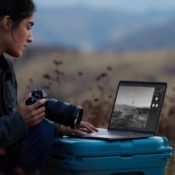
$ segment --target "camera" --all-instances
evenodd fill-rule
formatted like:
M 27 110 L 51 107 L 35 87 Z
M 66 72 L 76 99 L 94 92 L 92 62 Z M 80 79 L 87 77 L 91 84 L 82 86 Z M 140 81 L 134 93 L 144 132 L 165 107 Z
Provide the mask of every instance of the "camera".
M 66 126 L 70 126 L 72 129 L 76 129 L 79 128 L 80 123 L 83 115 L 83 110 L 81 106 L 76 106 L 69 103 L 65 102 L 55 99 L 46 99 L 46 103 L 44 105 L 46 109 L 45 111 L 46 115 L 46 118 L 53 121 Z M 25 101 L 26 105 L 30 105 L 47 96 L 45 92 L 42 90 L 38 89 L 34 89 L 31 94 L 31 97 L 30 97 Z

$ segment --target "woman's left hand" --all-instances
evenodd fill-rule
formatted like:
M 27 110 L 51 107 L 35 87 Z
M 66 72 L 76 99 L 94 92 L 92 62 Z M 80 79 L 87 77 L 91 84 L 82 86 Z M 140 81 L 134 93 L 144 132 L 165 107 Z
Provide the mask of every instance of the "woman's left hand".
M 70 135 L 77 136 L 82 136 L 86 134 L 86 133 L 97 132 L 98 132 L 98 129 L 88 122 L 82 121 L 81 121 L 79 129 L 73 129 L 67 126 L 61 125 L 61 123 L 58 127 L 58 134 L 72 136 Z
M 78 129 L 84 132 L 90 133 L 93 132 L 98 132 L 98 129 L 90 123 L 85 121 L 81 121 L 80 124 L 80 128 Z

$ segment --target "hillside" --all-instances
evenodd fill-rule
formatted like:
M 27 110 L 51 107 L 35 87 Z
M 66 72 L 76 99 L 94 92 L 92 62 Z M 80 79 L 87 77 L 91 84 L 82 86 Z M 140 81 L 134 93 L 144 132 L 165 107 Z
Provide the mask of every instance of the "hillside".
M 30 49 L 25 54 L 26 57 L 19 61 L 15 64 L 18 80 L 19 99 L 34 88 L 39 88 L 43 89 L 48 93 L 48 97 L 57 98 L 61 100 L 84 106 L 85 112 L 84 117 L 99 126 L 106 126 L 109 119 L 112 106 L 113 99 L 115 95 L 117 85 L 119 80 L 165 81 L 168 83 L 168 86 L 166 98 L 166 108 L 163 110 L 164 116 L 168 115 L 166 114 L 174 103 L 174 89 L 175 83 L 174 78 L 175 72 L 175 68 L 174 64 L 175 60 L 175 52 L 163 52 L 127 53 L 92 53 L 87 54 L 75 51 L 71 51 L 67 52 L 63 51 L 58 51 L 53 49 L 50 51 L 43 50 L 43 54 Z M 170 101 L 171 105 L 167 105 Z M 94 118 L 98 118 L 98 120 L 94 120 Z
M 46 51 L 36 53 L 36 51 L 31 49 L 27 51 L 23 59 L 15 64 L 16 69 L 18 77 L 20 81 L 20 91 L 24 92 L 30 78 L 34 79 L 33 80 L 34 86 L 39 86 L 46 85 L 50 81 L 43 75 L 49 74 L 51 79 L 57 78 L 57 81 L 52 82 L 53 84 L 51 87 L 53 88 L 52 95 L 57 95 L 61 93 L 64 98 L 69 98 L 73 96 L 79 99 L 84 98 L 89 94 L 89 88 L 97 89 L 97 85 L 103 86 L 104 90 L 107 94 L 113 94 L 116 86 L 119 80 L 123 79 L 134 80 L 138 80 L 165 81 L 169 83 L 168 92 L 170 92 L 174 85 L 174 80 L 175 68 L 174 64 L 175 60 L 175 52 L 158 52 L 132 53 L 91 53 L 87 54 L 76 51 L 72 51 L 68 52 L 54 50 Z

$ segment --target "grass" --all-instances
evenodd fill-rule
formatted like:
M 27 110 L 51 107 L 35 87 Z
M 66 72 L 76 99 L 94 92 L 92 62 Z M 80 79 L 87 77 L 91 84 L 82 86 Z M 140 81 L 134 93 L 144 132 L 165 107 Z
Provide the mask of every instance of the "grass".
M 15 68 L 17 73 L 18 83 L 18 89 L 19 99 L 22 99 L 23 96 L 34 88 L 42 88 L 47 92 L 49 97 L 57 98 L 75 104 L 82 105 L 84 109 L 84 120 L 86 120 L 98 127 L 107 127 L 107 125 L 112 108 L 111 104 L 115 95 L 115 91 L 119 80 L 131 80 L 154 81 L 165 81 L 168 83 L 168 87 L 162 112 L 158 130 L 158 134 L 164 136 L 168 137 L 170 145 L 174 147 L 175 141 L 175 135 L 174 131 L 175 127 L 175 93 L 174 95 L 175 88 L 174 84 L 175 68 L 174 61 L 175 63 L 175 52 L 169 51 L 146 52 L 142 53 L 94 53 L 68 52 L 60 52 L 54 51 L 43 54 L 41 53 L 36 55 L 30 50 L 31 56 L 23 59 L 15 64 Z M 171 159 L 166 169 L 166 175 L 174 175 L 175 173 L 174 159 Z

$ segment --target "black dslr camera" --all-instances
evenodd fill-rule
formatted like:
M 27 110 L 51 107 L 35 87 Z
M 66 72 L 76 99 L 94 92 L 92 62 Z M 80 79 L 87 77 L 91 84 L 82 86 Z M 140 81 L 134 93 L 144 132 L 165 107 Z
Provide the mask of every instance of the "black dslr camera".
M 56 99 L 46 99 L 45 107 L 46 109 L 46 118 L 53 121 L 66 126 L 70 126 L 73 129 L 79 128 L 79 125 L 81 121 L 83 115 L 83 111 L 82 107 L 78 106 L 75 106 L 69 103 L 64 102 Z M 31 97 L 28 98 L 25 103 L 27 104 L 25 105 L 30 105 L 47 96 L 45 92 L 41 90 L 37 89 L 34 89 L 32 92 Z

